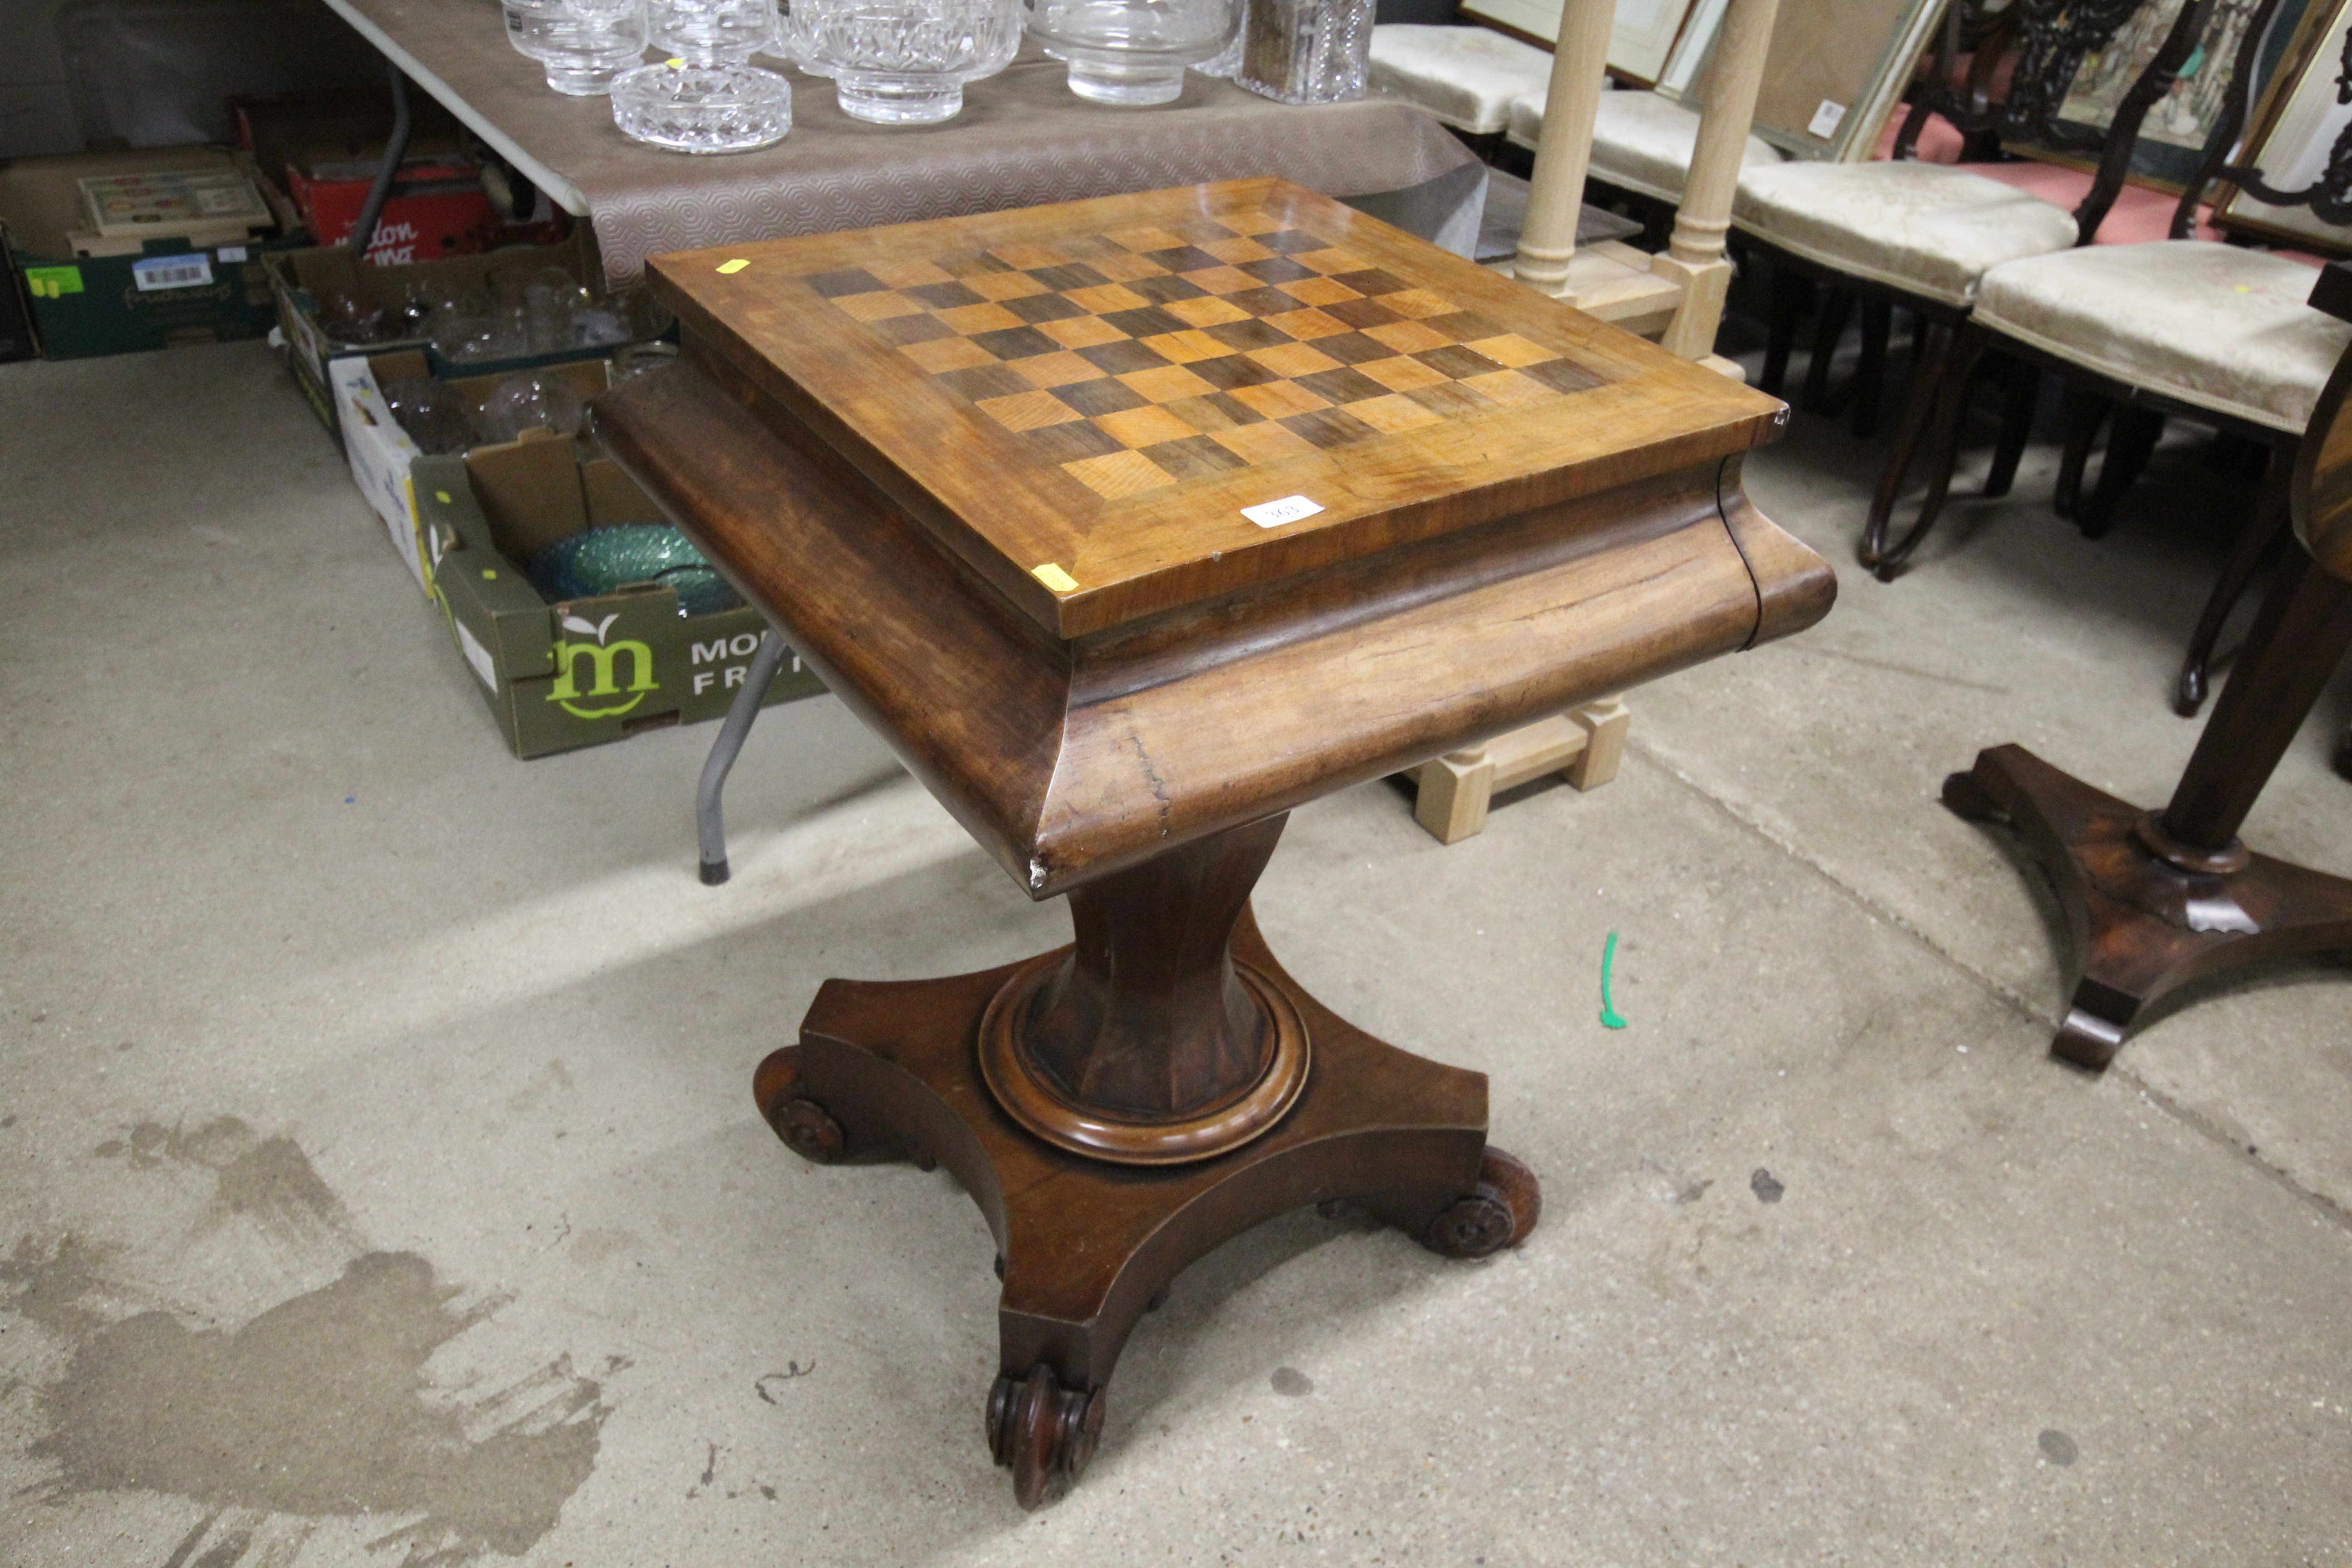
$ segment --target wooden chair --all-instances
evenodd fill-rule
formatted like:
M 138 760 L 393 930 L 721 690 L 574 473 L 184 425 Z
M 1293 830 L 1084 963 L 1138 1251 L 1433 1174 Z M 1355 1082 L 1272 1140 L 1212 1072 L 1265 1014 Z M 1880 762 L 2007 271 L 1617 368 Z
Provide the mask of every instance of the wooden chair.
M 1547 92 L 1550 105 L 1532 174 L 1527 224 L 1511 272 L 1519 281 L 1629 329 L 1654 321 L 1664 347 L 1741 380 L 1739 366 L 1712 353 L 1733 268 L 1724 253 L 1731 205 L 1779 0 L 1730 0 L 1718 37 L 1717 56 L 1668 251 L 1653 257 L 1614 242 L 1580 249 L 1575 238 L 1616 0 L 1566 0 Z M 1416 767 L 1416 819 L 1448 844 L 1481 830 L 1493 791 L 1558 771 L 1580 788 L 1595 787 L 1614 775 L 1629 721 L 1622 701 L 1612 698 Z
M 1955 333 L 1974 308 L 1979 281 L 1994 266 L 2093 243 L 2121 196 L 2141 120 L 2170 84 L 2203 34 L 2214 0 L 2188 0 L 2156 55 L 2126 95 L 2105 137 L 2090 142 L 2058 118 L 2076 67 L 2088 50 L 2108 41 L 2132 12 L 2129 5 L 2083 5 L 2067 0 L 2014 0 L 2017 58 L 2005 100 L 1990 102 L 1991 73 L 1950 85 L 1966 35 L 1960 14 L 1949 16 L 1922 96 L 1964 134 L 2097 153 L 2096 174 L 2041 164 L 1937 164 L 1906 161 L 1854 165 L 1790 164 L 1743 174 L 1734 217 L 1745 244 L 1769 257 L 1778 300 L 1762 384 L 1771 391 L 1786 371 L 1797 296 L 1807 280 L 1829 285 L 1832 300 L 1860 300 L 1864 349 L 1857 380 L 1874 387 L 1897 305 L 1927 324 L 1913 389 L 1864 540 L 1863 563 L 1880 570 L 1890 482 L 1900 485 L 1927 416 L 1923 390 L 1941 381 Z M 2037 383 L 2013 370 L 2011 404 L 1987 493 L 2004 494 L 2025 441 Z M 1832 308 L 1817 341 L 1807 400 L 1819 405 L 1841 317 Z
M 1895 546 L 1883 543 L 1900 476 L 1890 460 L 1863 553 L 1888 577 L 1933 527 L 1949 490 L 1970 369 L 1991 352 L 2067 380 L 2071 424 L 2056 490 L 2057 509 L 2095 537 L 2109 526 L 2115 504 L 2142 470 L 2168 417 L 2185 417 L 2269 451 L 2267 476 L 2248 525 L 2220 575 L 2184 658 L 2175 706 L 2193 713 L 2206 693 L 2212 647 L 2231 606 L 2284 529 L 2292 456 L 2352 329 L 2305 303 L 2313 281 L 2310 262 L 2285 255 L 2183 237 L 2028 258 L 1987 271 L 1974 310 L 1922 405 L 1935 407 L 1928 489 L 1916 520 Z M 2243 117 L 2246 83 L 2261 28 L 2246 37 L 2218 146 L 2226 150 Z M 2189 234 L 2203 189 L 2221 170 L 2218 152 L 2179 197 L 2174 232 Z M 2114 424 L 2094 496 L 2080 496 L 2090 441 L 2109 413 Z M 2234 170 L 2241 182 L 2260 182 L 2258 171 Z M 2319 186 L 2302 199 L 2326 199 Z

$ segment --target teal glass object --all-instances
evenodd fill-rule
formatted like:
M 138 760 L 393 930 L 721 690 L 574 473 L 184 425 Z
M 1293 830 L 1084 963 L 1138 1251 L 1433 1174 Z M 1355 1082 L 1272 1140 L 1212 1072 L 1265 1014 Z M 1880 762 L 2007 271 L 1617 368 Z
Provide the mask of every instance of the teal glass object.
M 530 563 L 527 574 L 551 603 L 605 595 L 631 584 L 657 582 L 676 590 L 681 616 L 703 615 L 733 608 L 743 603 L 731 585 L 706 560 L 679 530 L 670 524 L 624 524 L 584 530 L 546 546 Z

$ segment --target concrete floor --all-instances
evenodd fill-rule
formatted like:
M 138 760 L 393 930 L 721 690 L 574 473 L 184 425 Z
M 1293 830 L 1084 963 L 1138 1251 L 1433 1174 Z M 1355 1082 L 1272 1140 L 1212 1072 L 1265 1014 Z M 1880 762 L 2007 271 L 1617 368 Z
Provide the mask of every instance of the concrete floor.
M 248 344 L 0 373 L 0 1561 L 11 1564 L 949 1564 L 2345 1563 L 2352 1550 L 2352 985 L 2340 966 L 2295 964 L 2162 1016 L 2097 1080 L 2044 1058 L 2063 986 L 2051 900 L 2003 837 L 1948 816 L 1935 791 L 1982 745 L 2015 739 L 2118 794 L 2160 801 L 2197 733 L 2164 705 L 2174 660 L 2242 497 L 2170 446 L 2116 536 L 2091 545 L 2046 513 L 2051 455 L 2037 447 L 2010 502 L 1963 502 L 1914 573 L 1885 587 L 1848 568 L 1843 603 L 1816 632 L 1641 691 L 1622 776 L 1593 795 L 1538 786 L 1451 850 L 1423 836 L 1393 786 L 1366 785 L 1297 813 L 1259 893 L 1260 920 L 1287 964 L 1333 1006 L 1394 1041 L 1492 1074 L 1495 1136 L 1543 1174 L 1544 1224 L 1521 1251 L 1454 1265 L 1359 1218 L 1298 1213 L 1230 1245 L 1187 1274 L 1127 1352 L 1095 1468 L 1057 1507 L 1024 1516 L 981 1443 L 980 1405 L 995 1357 L 988 1234 L 942 1173 L 803 1165 L 755 1117 L 748 1078 L 828 974 L 909 977 L 994 964 L 1061 940 L 1062 910 L 1031 905 L 830 699 L 770 713 L 730 794 L 737 879 L 698 886 L 688 805 L 709 726 L 525 764 L 509 760 L 465 668 L 268 352 Z M 1750 469 L 1760 504 L 1845 567 L 1877 450 L 1809 419 Z M 2352 874 L 2352 789 L 2324 765 L 2352 695 L 2340 681 L 2255 812 L 2249 835 L 2272 853 Z M 1621 1033 L 1597 1024 L 1599 955 L 1615 929 Z

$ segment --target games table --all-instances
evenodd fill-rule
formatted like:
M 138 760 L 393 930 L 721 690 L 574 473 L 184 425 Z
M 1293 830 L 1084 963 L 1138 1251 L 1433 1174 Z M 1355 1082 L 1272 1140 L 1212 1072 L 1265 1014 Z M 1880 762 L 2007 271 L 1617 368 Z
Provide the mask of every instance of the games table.
M 792 1044 L 755 1074 L 760 1109 L 791 1148 L 812 1159 L 943 1162 L 979 1203 L 999 1243 L 1001 1372 L 987 1400 L 988 1437 L 1025 1506 L 1084 1467 L 1101 1426 L 1106 1385 L 1134 1322 L 1183 1266 L 1267 1216 L 1308 1202 L 1356 1200 L 1445 1255 L 1477 1258 L 1524 1238 L 1538 1216 L 1536 1176 L 1487 1141 L 1486 1079 L 1377 1041 L 1323 1007 L 1281 969 L 1251 921 L 1247 900 L 1292 807 L 1591 699 L 1811 626 L 1834 597 L 1830 568 L 1754 510 L 1739 487 L 1742 455 L 1782 428 L 1784 405 L 1296 184 L 1261 179 L 652 258 L 647 275 L 683 325 L 684 361 L 600 396 L 594 433 L 1034 900 L 1069 894 L 1076 944 L 984 973 L 909 983 L 825 982 Z

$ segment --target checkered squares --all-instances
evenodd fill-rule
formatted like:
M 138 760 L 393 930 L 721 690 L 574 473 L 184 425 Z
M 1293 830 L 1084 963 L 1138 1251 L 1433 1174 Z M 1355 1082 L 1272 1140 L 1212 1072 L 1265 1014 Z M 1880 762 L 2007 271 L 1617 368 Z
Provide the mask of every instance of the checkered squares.
M 1552 402 L 1601 384 L 1582 367 L 1280 219 L 1248 213 L 927 259 L 877 263 L 803 279 L 820 295 L 1095 492 L 1110 500 L 1479 412 Z

